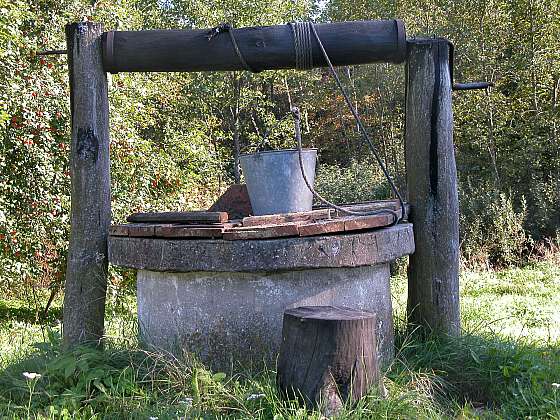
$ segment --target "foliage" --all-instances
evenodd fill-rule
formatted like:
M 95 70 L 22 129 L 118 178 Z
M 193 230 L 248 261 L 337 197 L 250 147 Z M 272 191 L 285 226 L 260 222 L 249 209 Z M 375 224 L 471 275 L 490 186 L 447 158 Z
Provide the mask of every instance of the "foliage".
M 500 193 L 494 189 L 479 184 L 475 188 L 467 182 L 460 196 L 462 249 L 464 259 L 471 264 L 480 264 L 484 265 L 488 263 L 500 266 L 520 264 L 527 256 L 531 241 L 524 229 L 524 223 L 527 215 L 525 203 L 521 199 L 521 209 L 517 212 L 514 208 L 511 198 L 504 193 Z
M 36 56 L 41 49 L 65 48 L 63 28 L 66 22 L 88 19 L 104 23 L 106 29 L 197 28 L 214 26 L 227 20 L 236 26 L 275 24 L 311 18 L 320 21 L 402 17 L 410 35 L 447 37 L 456 44 L 455 73 L 456 80 L 489 80 L 496 84 L 489 92 L 458 92 L 454 94 L 455 139 L 462 207 L 462 240 L 464 256 L 490 265 L 519 263 L 530 249 L 529 238 L 538 241 L 556 236 L 560 225 L 560 149 L 558 100 L 560 89 L 560 3 L 522 0 L 397 2 L 384 0 L 274 1 L 257 0 L 249 3 L 236 0 L 188 1 L 124 0 L 120 2 L 75 0 L 0 0 L 0 269 L 0 290 L 14 295 L 56 293 L 64 280 L 70 206 L 68 161 L 70 121 L 65 56 Z M 285 71 L 250 74 L 246 72 L 211 74 L 119 74 L 110 76 L 112 201 L 113 221 L 120 222 L 132 211 L 206 208 L 232 182 L 241 180 L 237 156 L 261 147 L 293 147 L 291 120 L 279 121 L 294 104 L 302 109 L 304 143 L 319 149 L 321 168 L 318 175 L 319 189 L 337 201 L 387 197 L 389 191 L 378 173 L 334 82 L 325 68 L 307 72 Z M 382 64 L 344 67 L 337 69 L 383 160 L 401 188 L 404 184 L 403 122 L 404 78 L 402 66 Z M 112 272 L 114 281 L 124 281 L 118 272 Z M 261 144 L 266 131 L 271 133 L 267 144 Z
M 384 179 L 382 174 L 375 164 L 367 161 L 363 162 L 354 161 L 347 167 L 343 167 L 335 165 L 322 165 L 318 167 L 316 178 L 316 188 L 319 193 L 329 200 L 338 203 L 345 203 L 360 202 L 378 199 L 382 199 L 388 196 L 389 187 Z

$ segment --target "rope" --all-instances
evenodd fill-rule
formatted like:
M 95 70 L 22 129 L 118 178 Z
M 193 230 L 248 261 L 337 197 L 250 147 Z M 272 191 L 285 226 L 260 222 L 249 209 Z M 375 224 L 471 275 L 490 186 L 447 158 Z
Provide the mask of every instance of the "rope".
M 311 22 L 294 22 L 289 24 L 293 34 L 294 40 L 295 68 L 299 70 L 308 70 L 313 68 L 312 44 L 311 29 Z
M 348 210 L 326 200 L 315 191 L 307 179 L 303 166 L 303 161 L 301 151 L 301 139 L 300 120 L 299 109 L 292 109 L 296 124 L 296 138 L 298 142 L 298 148 L 301 172 L 307 186 L 316 198 L 323 203 L 343 213 L 353 215 L 362 215 L 360 216 L 388 213 L 394 216 L 394 224 L 398 223 L 405 216 L 405 206 L 401 195 L 366 130 L 346 91 L 343 86 L 337 73 L 321 41 L 314 24 L 310 22 L 306 22 L 306 26 L 300 23 L 290 24 L 294 32 L 294 46 L 296 53 L 296 68 L 298 63 L 298 56 L 302 56 L 307 55 L 312 57 L 312 46 L 311 42 L 307 43 L 301 42 L 295 42 L 299 39 L 311 39 L 311 33 L 313 34 L 319 46 L 323 56 L 343 96 L 348 107 L 351 111 L 361 133 L 367 145 L 374 156 L 392 190 L 397 197 L 399 201 L 401 209 L 401 215 L 390 209 L 384 209 L 368 212 L 357 212 Z M 306 53 L 298 50 L 303 49 L 305 44 L 309 46 L 309 51 Z M 294 29 L 298 28 L 299 32 Z
M 223 23 L 216 27 L 211 29 L 207 34 L 208 41 L 210 41 L 216 36 L 222 33 L 228 32 L 233 47 L 236 54 L 244 69 L 249 71 L 253 73 L 257 73 L 261 71 L 255 69 L 247 62 L 239 48 L 238 44 L 234 35 L 234 28 L 231 24 L 227 23 Z
M 307 187 L 317 199 L 327 206 L 347 215 L 364 216 L 369 216 L 383 214 L 391 214 L 394 218 L 392 223 L 396 225 L 401 218 L 397 212 L 391 209 L 381 209 L 365 212 L 354 211 L 344 208 L 329 201 L 320 195 L 312 186 L 305 173 L 302 152 L 301 132 L 300 123 L 300 113 L 298 107 L 293 107 L 291 111 L 294 117 L 295 123 L 295 131 L 296 135 L 299 164 L 302 176 Z

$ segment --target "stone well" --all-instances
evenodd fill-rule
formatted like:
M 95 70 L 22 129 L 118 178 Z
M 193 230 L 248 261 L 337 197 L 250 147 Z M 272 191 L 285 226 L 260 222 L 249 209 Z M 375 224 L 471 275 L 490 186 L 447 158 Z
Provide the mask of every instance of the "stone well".
M 138 269 L 137 292 L 140 336 L 146 344 L 178 354 L 193 352 L 214 369 L 224 369 L 237 364 L 274 362 L 281 341 L 282 319 L 284 309 L 301 306 L 324 305 L 342 306 L 371 311 L 377 314 L 378 330 L 378 352 L 383 362 L 391 361 L 394 343 L 391 298 L 389 279 L 389 263 L 397 258 L 414 252 L 412 224 L 405 223 L 394 226 L 365 232 L 308 237 L 229 241 L 221 239 L 171 239 L 109 236 L 109 259 L 113 265 Z

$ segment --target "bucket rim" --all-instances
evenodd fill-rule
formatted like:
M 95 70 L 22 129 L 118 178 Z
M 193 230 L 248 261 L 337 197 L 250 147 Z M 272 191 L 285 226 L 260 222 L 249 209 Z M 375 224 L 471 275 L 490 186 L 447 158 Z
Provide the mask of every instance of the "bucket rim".
M 251 153 L 244 153 L 239 155 L 240 158 L 243 157 L 253 156 L 263 154 L 271 154 L 291 152 L 298 152 L 298 149 L 292 148 L 288 149 L 272 150 L 270 150 Z M 317 152 L 319 148 L 303 148 L 301 153 L 310 152 Z

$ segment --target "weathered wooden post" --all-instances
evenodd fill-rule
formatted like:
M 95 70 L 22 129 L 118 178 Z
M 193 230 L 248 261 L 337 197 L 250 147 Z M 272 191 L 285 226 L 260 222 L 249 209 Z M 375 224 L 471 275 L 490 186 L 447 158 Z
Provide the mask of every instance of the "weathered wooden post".
M 66 26 L 72 123 L 70 166 L 72 190 L 71 197 L 71 228 L 64 299 L 63 328 L 64 345 L 68 348 L 86 342 L 98 343 L 103 334 L 108 261 L 107 256 L 107 237 L 111 218 L 110 197 L 109 126 L 108 91 L 106 74 L 103 68 L 101 42 L 102 26 L 91 22 L 80 22 Z
M 459 224 L 457 179 L 453 140 L 453 120 L 451 94 L 452 84 L 449 68 L 449 42 L 444 39 L 414 39 L 408 41 L 406 72 L 406 120 L 405 151 L 407 170 L 407 187 L 416 244 L 416 251 L 410 258 L 408 273 L 408 312 L 409 322 L 426 327 L 438 333 L 456 335 L 460 333 L 459 289 Z

